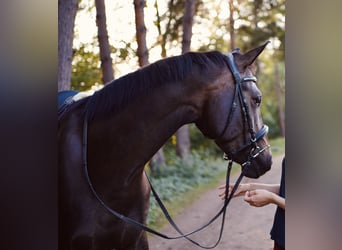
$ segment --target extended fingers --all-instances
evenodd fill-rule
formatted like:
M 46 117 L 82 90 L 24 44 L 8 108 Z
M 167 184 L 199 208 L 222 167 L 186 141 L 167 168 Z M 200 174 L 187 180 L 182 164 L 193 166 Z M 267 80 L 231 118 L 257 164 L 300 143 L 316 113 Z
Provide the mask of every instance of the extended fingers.
M 225 197 L 225 191 L 221 193 L 220 192 L 219 197 L 221 197 L 223 200 Z M 231 188 L 229 188 L 228 193 L 229 195 L 231 191 Z

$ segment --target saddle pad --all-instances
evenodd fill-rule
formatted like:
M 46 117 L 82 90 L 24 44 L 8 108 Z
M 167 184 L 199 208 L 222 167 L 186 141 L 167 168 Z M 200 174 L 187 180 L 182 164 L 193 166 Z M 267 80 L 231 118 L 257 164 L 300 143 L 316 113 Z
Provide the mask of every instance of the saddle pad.
M 71 90 L 68 90 L 64 91 L 58 92 L 58 110 L 59 110 L 72 103 L 73 101 L 72 97 L 79 93 L 78 92 L 78 91 Z

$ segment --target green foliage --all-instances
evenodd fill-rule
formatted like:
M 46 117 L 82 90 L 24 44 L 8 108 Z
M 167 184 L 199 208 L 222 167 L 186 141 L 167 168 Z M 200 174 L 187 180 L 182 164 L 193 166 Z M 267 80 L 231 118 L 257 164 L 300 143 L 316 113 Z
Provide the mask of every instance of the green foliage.
M 284 60 L 285 34 L 285 0 L 266 1 L 260 0 L 255 1 L 241 1 L 238 7 L 239 9 L 239 21 L 241 24 L 237 30 L 239 39 L 237 41 L 240 48 L 244 51 L 258 46 L 265 41 L 272 39 L 278 40 L 280 44 L 277 48 L 279 51 L 278 55 L 281 60 Z
M 266 124 L 271 128 L 268 135 L 269 138 L 274 138 L 280 136 L 280 131 L 278 117 L 278 109 L 285 109 L 285 68 L 284 62 L 278 63 L 280 70 L 281 89 L 283 100 L 279 100 L 277 97 L 277 83 L 275 77 L 275 64 L 277 64 L 273 57 L 262 57 L 262 64 L 260 64 L 260 69 L 258 73 L 258 81 L 259 87 L 263 95 L 261 110 L 263 121 Z
M 154 22 L 155 26 L 160 28 L 160 37 L 153 46 L 160 45 L 165 46 L 165 44 L 172 44 L 172 48 L 176 43 L 178 47 L 181 46 L 183 16 L 184 16 L 185 1 L 181 0 L 170 0 L 167 5 L 168 5 L 167 11 L 159 15 Z M 201 5 L 203 5 L 203 0 L 197 0 L 195 7 L 195 14 Z M 155 2 L 154 7 L 159 8 L 157 2 Z M 167 56 L 166 54 L 162 56 Z
M 96 39 L 95 37 L 93 43 L 89 45 L 83 44 L 80 45 L 79 48 L 74 48 L 73 60 L 72 64 L 72 68 L 71 89 L 75 90 L 84 91 L 88 90 L 95 85 L 102 84 L 102 75 L 100 58 L 99 53 L 94 52 L 93 48 L 98 46 Z M 117 48 L 111 46 L 111 53 L 114 57 L 118 64 L 122 63 L 126 60 L 131 59 L 130 57 L 136 52 L 131 48 L 132 44 L 128 41 L 127 43 L 122 41 L 121 46 L 123 47 Z
M 191 150 L 194 152 L 202 152 L 200 156 L 221 157 L 222 155 L 222 150 L 216 145 L 214 141 L 209 139 L 204 136 L 196 126 L 195 124 L 188 124 L 189 128 L 191 146 Z M 174 159 L 178 157 L 175 153 L 175 140 L 174 142 L 172 137 L 163 145 L 165 155 L 166 163 L 172 165 L 174 161 Z
M 272 154 L 273 156 L 278 155 L 284 155 L 285 153 L 285 138 L 283 137 L 276 137 L 278 138 L 271 139 L 269 142 L 269 143 L 271 146 Z
M 153 185 L 160 196 L 160 198 L 168 204 L 181 201 L 183 194 L 192 190 L 195 188 L 206 184 L 216 177 L 223 174 L 226 166 L 222 160 L 220 162 L 211 156 L 210 158 L 208 151 L 205 151 L 201 153 L 197 152 L 193 152 L 187 160 L 182 160 L 175 155 L 172 161 L 169 160 L 168 166 L 163 166 L 157 174 L 151 177 Z M 151 196 L 150 203 L 150 210 L 148 218 L 148 224 L 153 225 L 160 222 L 160 218 L 162 214 L 158 205 L 154 198 Z
M 72 66 L 71 89 L 76 90 L 82 91 L 89 90 L 93 85 L 97 83 L 101 83 L 101 75 L 100 62 L 99 55 L 92 50 L 88 49 L 86 45 L 82 44 L 78 49 L 74 49 L 73 61 Z
M 191 145 L 192 150 L 200 152 L 205 152 L 205 154 L 217 157 L 222 156 L 222 150 L 216 145 L 214 141 L 207 138 L 206 138 L 194 124 L 190 124 L 189 127 L 190 131 Z

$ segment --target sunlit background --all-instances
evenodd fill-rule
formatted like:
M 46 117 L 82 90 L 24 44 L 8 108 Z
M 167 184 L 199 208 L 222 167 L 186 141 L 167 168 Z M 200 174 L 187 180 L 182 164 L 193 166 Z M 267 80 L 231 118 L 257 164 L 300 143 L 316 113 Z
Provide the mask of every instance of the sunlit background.
M 115 70 L 115 79 L 138 68 L 137 58 L 134 52 L 137 48 L 136 40 L 135 17 L 133 1 L 117 1 L 105 0 L 106 9 L 107 27 L 109 38 L 109 43 L 117 50 L 122 49 L 126 49 L 129 43 L 131 52 L 126 60 L 120 60 L 117 53 L 112 53 L 112 57 Z M 225 49 L 221 52 L 230 52 L 229 44 L 230 36 L 228 30 L 229 7 L 227 0 L 203 0 L 202 4 L 199 8 L 199 14 L 194 16 L 194 23 L 192 31 L 191 48 L 192 51 Z M 75 22 L 74 47 L 76 49 L 83 45 L 89 50 L 98 53 L 99 51 L 97 44 L 96 11 L 94 6 L 94 2 L 90 0 L 82 0 L 79 5 L 79 10 L 77 13 Z M 144 9 L 144 19 L 147 30 L 146 38 L 150 63 L 161 59 L 161 48 L 155 43 L 158 39 L 158 30 L 155 24 L 156 20 L 156 15 L 155 0 L 146 0 L 146 5 Z M 246 7 L 246 11 L 240 10 L 240 14 L 234 13 L 235 21 L 234 27 L 237 31 L 242 25 L 251 25 L 246 20 L 239 18 L 239 15 L 250 15 L 250 11 Z M 179 42 L 174 41 L 173 43 L 167 45 L 167 56 L 172 56 L 181 54 L 181 47 Z M 279 37 L 268 37 L 271 42 L 265 54 L 271 55 L 279 48 L 280 44 Z M 274 22 L 285 30 L 285 19 L 284 10 L 279 10 L 279 13 L 274 14 L 275 19 Z M 167 15 L 168 9 L 168 1 L 157 1 L 160 16 Z M 225 46 L 216 44 L 215 37 L 218 37 L 226 43 Z M 258 21 L 258 27 L 262 28 L 267 24 L 262 19 Z M 240 40 L 248 42 L 248 36 L 243 36 Z M 248 0 L 244 2 L 254 2 Z M 234 4 L 238 5 L 237 0 Z M 284 4 L 282 8 L 286 8 Z

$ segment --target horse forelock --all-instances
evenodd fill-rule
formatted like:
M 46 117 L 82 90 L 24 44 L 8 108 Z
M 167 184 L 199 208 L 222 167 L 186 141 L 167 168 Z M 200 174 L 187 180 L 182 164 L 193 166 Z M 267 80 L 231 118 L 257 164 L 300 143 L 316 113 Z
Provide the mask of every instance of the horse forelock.
M 85 110 L 88 114 L 88 118 L 92 119 L 96 116 L 106 115 L 106 114 L 110 113 L 114 114 L 124 109 L 127 105 L 129 103 L 140 96 L 147 95 L 156 88 L 163 85 L 173 83 L 179 83 L 195 70 L 203 74 L 202 78 L 208 78 L 212 76 L 213 72 L 217 72 L 216 68 L 225 66 L 224 55 L 216 50 L 211 52 L 190 52 L 183 55 L 166 58 L 158 61 L 119 78 L 109 83 L 103 88 L 90 97 L 88 99 Z

